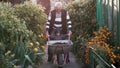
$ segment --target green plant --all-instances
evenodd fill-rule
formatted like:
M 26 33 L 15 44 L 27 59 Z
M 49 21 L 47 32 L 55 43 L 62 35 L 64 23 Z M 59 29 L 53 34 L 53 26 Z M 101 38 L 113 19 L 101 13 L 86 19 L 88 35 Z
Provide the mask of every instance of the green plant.
M 0 63 L 3 66 L 1 67 L 0 65 L 0 68 L 10 68 L 5 66 L 7 65 L 3 65 L 6 64 L 13 66 L 16 65 L 20 65 L 23 67 L 21 68 L 25 68 L 29 65 L 31 65 L 36 66 L 34 65 L 40 62 L 42 62 L 42 56 L 44 52 L 42 47 L 40 46 L 44 45 L 45 41 L 43 35 L 42 37 L 38 37 L 37 34 L 34 33 L 28 29 L 25 23 L 27 22 L 23 20 L 25 19 L 20 18 L 22 19 L 18 18 L 18 17 L 15 13 L 14 7 L 12 7 L 10 3 L 6 3 L 0 2 L 0 33 L 1 31 L 0 36 L 0 42 L 5 45 L 3 47 L 3 44 L 0 48 L 0 57 L 2 57 Z M 9 55 L 4 56 L 7 51 L 11 51 L 11 54 Z M 31 42 L 34 42 L 34 46 L 32 47 L 29 46 L 30 41 Z M 7 58 L 8 60 L 9 61 L 5 63 L 5 62 L 3 63 Z M 16 63 L 13 63 L 14 59 L 15 60 L 17 59 Z M 34 51 L 35 48 L 39 49 L 37 50 L 39 51 Z M 13 57 L 10 56 L 13 54 L 15 54 L 15 56 Z M 36 41 L 41 41 L 39 42 Z
M 89 37 L 92 37 L 93 36 L 93 32 L 97 30 L 98 25 L 95 19 L 95 12 L 96 14 L 95 7 L 95 0 L 82 0 L 78 1 L 75 1 L 70 4 L 66 7 L 70 15 L 72 23 L 72 32 L 73 32 L 72 36 L 72 40 L 74 43 L 73 47 L 72 48 L 72 49 L 75 54 L 79 59 L 83 59 L 84 61 L 85 57 L 84 56 L 86 48 L 86 42 L 89 41 Z
M 9 50 L 5 53 L 0 53 L 0 67 L 3 68 L 16 68 L 16 67 L 15 63 L 19 60 L 15 59 L 14 58 L 15 54 L 12 54 L 10 50 Z M 0 46 L 1 48 L 5 47 L 5 45 L 1 43 Z
M 84 1 L 86 0 L 81 0 L 79 1 L 75 1 L 68 5 L 67 8 L 68 11 L 70 15 L 72 23 L 72 33 L 73 31 L 72 40 L 75 41 L 76 40 L 78 36 L 82 34 L 87 35 L 89 34 L 91 36 L 94 34 L 92 32 L 96 31 L 97 27 L 97 24 L 95 20 L 95 12 L 96 14 L 95 7 L 95 0 L 90 0 Z
M 40 34 L 43 30 L 44 32 L 43 28 L 44 28 L 47 16 L 46 15 L 44 12 L 44 8 L 40 5 L 37 5 L 27 1 L 28 2 L 26 2 L 23 4 L 15 5 L 14 10 L 15 11 L 15 15 L 19 18 L 21 19 L 19 20 L 23 20 L 27 23 L 25 23 L 28 29 L 33 31 L 33 33 L 38 34 Z
M 112 34 L 108 29 L 106 26 L 103 27 L 98 30 L 100 31 L 94 32 L 95 37 L 91 38 L 92 39 L 88 42 L 87 43 L 87 47 L 85 56 L 87 57 L 85 57 L 87 62 L 89 62 L 89 59 L 91 61 L 89 58 L 90 54 L 89 56 L 89 48 L 90 46 L 95 49 L 93 50 L 102 57 L 106 62 L 112 64 L 110 63 L 115 64 L 119 64 L 120 58 L 120 54 L 119 56 L 120 51 L 119 53 L 120 47 L 118 46 L 114 46 L 110 44 L 111 40 L 110 39 L 112 35 Z

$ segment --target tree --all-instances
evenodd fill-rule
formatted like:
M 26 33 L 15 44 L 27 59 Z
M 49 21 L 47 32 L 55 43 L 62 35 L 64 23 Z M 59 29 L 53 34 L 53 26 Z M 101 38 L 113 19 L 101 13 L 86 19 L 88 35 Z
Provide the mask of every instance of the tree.
M 0 1 L 7 2 L 11 2 L 13 5 L 22 3 L 27 0 L 0 0 Z
M 48 15 L 50 11 L 50 6 L 51 8 L 50 4 L 50 0 L 37 0 L 37 3 L 43 5 L 41 6 L 45 7 L 45 13 Z

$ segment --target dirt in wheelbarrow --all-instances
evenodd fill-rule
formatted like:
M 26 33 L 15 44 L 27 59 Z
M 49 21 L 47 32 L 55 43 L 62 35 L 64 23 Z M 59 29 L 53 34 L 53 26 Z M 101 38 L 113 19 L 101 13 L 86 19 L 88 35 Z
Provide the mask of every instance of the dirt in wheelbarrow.
M 62 68 L 83 68 L 83 64 L 79 62 L 79 63 L 75 60 L 78 58 L 74 58 L 76 57 L 70 52 L 70 62 L 68 64 L 64 65 L 64 67 Z M 38 67 L 41 68 L 58 68 L 56 64 L 53 64 L 49 62 L 47 62 L 47 57 L 48 57 L 46 52 L 46 55 L 42 58 L 44 59 L 43 64 Z

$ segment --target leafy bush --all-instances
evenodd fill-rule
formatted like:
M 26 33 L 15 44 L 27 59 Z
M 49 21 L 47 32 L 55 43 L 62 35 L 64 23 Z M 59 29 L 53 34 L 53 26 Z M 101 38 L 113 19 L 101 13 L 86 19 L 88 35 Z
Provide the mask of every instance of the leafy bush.
M 92 37 L 93 36 L 93 32 L 97 30 L 98 25 L 95 18 L 96 15 L 94 14 L 96 13 L 95 8 L 96 8 L 95 5 L 95 0 L 81 0 L 79 1 L 75 1 L 68 5 L 67 8 L 68 11 L 70 15 L 72 23 L 72 30 L 73 34 L 72 35 L 72 39 L 74 43 L 73 47 L 72 48 L 73 51 L 78 58 L 83 60 L 86 58 L 84 56 L 86 48 L 85 45 L 86 47 L 86 42 L 89 41 L 89 37 Z M 86 61 L 82 61 L 84 62 Z
M 43 34 L 39 32 L 39 34 L 38 35 L 29 30 L 26 23 L 27 21 L 25 20 L 24 22 L 24 18 L 22 19 L 23 18 L 18 18 L 17 14 L 15 14 L 16 12 L 13 6 L 12 8 L 10 3 L 2 3 L 4 2 L 0 3 L 0 33 L 1 31 L 0 36 L 0 42 L 1 43 L 3 44 L 5 44 L 1 46 L 1 44 L 0 44 L 0 66 L 1 64 L 0 68 L 9 68 L 7 67 L 6 66 L 7 63 L 9 66 L 15 66 L 13 65 L 17 64 L 22 66 L 22 68 L 26 68 L 28 65 L 32 65 L 35 66 L 35 64 L 41 63 L 42 59 L 42 56 L 44 52 L 44 46 L 45 42 Z M 11 54 L 10 55 L 6 55 L 4 54 L 11 50 Z M 36 19 L 36 16 L 31 17 L 34 19 Z M 19 60 L 17 61 L 15 62 L 17 63 L 13 63 L 14 60 Z M 11 57 L 12 54 L 15 54 L 15 56 Z M 3 62 L 7 59 L 9 61 L 5 62 Z M 27 18 L 30 19 L 29 15 Z M 26 14 L 29 14 L 29 12 L 27 13 L 26 11 Z M 38 8 L 39 10 L 41 9 L 39 8 Z M 38 30 L 40 28 L 39 26 Z M 42 13 L 42 8 L 41 11 Z M 39 15 L 41 16 L 41 14 Z M 43 18 L 39 18 L 41 19 Z M 44 16 L 44 13 L 43 14 Z
M 12 53 L 11 49 L 12 45 L 10 45 L 14 42 L 12 41 L 16 41 L 15 38 L 15 37 L 20 35 L 20 33 L 25 33 L 23 34 L 27 36 L 28 33 L 29 35 L 29 31 L 28 31 L 26 26 L 24 22 L 25 21 L 20 21 L 20 19 L 19 19 L 14 15 L 12 14 L 14 13 L 13 8 L 12 8 L 10 3 L 0 3 L 0 33 L 1 31 L 0 36 L 0 43 L 1 43 L 0 47 L 1 45 L 0 50 L 0 54 L 2 57 L 0 59 L 1 59 L 0 63 L 2 63 L 0 65 L 2 65 L 1 68 L 9 68 L 7 67 L 8 65 L 12 67 L 14 66 L 14 63 L 12 61 L 16 58 L 13 56 L 12 58 L 10 53 L 10 55 L 5 55 L 6 52 L 11 51 Z M 2 45 L 3 44 L 5 45 Z
M 11 51 L 7 51 L 5 54 L 1 53 L 0 54 L 0 68 L 15 68 L 16 67 L 15 63 L 17 62 L 17 59 L 14 59 L 15 54 L 12 54 Z M 0 43 L 0 52 L 1 50 L 1 49 L 5 49 L 4 46 L 6 46 L 2 43 Z M 2 50 L 2 51 L 3 51 L 4 50 Z
M 120 60 L 120 54 L 119 56 L 120 51 L 119 53 L 120 47 L 118 46 L 114 46 L 110 45 L 109 41 L 110 42 L 112 41 L 110 40 L 112 36 L 112 34 L 108 29 L 108 28 L 104 26 L 105 27 L 103 27 L 100 29 L 98 30 L 100 31 L 94 32 L 95 37 L 94 37 L 90 39 L 93 39 L 88 42 L 87 43 L 87 47 L 85 56 L 87 57 L 85 57 L 87 60 L 88 63 L 89 61 L 90 60 L 88 56 L 89 56 L 89 48 L 90 46 L 94 48 L 95 52 L 99 54 L 105 61 L 111 64 L 111 63 L 114 64 L 119 64 Z
M 82 34 L 83 35 L 90 35 L 90 37 L 93 33 L 92 32 L 96 30 L 97 26 L 97 23 L 95 21 L 95 1 L 94 0 L 90 0 L 84 1 L 86 0 L 82 0 L 78 1 L 77 2 L 75 1 L 68 5 L 67 8 L 71 18 L 72 22 L 72 30 L 73 28 L 72 32 L 73 32 L 72 38 L 74 42 L 76 40 L 78 36 Z
M 15 12 L 16 17 L 17 15 L 19 19 L 20 17 L 20 19 L 25 21 L 28 29 L 31 30 L 36 34 L 40 34 L 41 33 L 41 29 L 44 28 L 44 25 L 46 21 L 46 14 L 44 13 L 44 9 L 41 5 L 37 5 L 30 2 L 26 2 L 23 4 L 15 5 L 14 9 L 15 8 L 14 10 Z
M 74 42 L 73 48 L 73 52 L 80 58 L 83 59 L 84 62 L 86 58 L 86 62 L 89 63 L 89 61 L 93 61 L 92 60 L 88 58 L 92 55 L 89 54 L 89 47 L 92 46 L 94 48 L 95 52 L 99 54 L 104 60 L 111 64 L 115 64 L 116 67 L 120 67 L 120 53 L 119 55 L 120 51 L 119 52 L 120 48 L 119 46 L 117 46 L 113 45 L 113 41 L 111 39 L 111 33 L 108 29 L 107 27 L 104 27 L 98 31 L 97 30 L 98 25 L 95 20 L 95 15 L 96 17 L 95 12 L 96 12 L 95 10 L 96 6 L 95 8 L 95 2 L 96 4 L 95 0 L 81 0 L 78 2 L 72 2 L 69 6 L 68 4 L 67 8 L 71 17 L 73 28 L 73 34 L 72 39 Z M 85 54 L 81 54 L 82 53 L 83 53 Z M 83 47 L 83 51 L 82 49 Z M 96 31 L 98 32 L 95 32 Z M 87 42 L 88 41 L 90 42 Z M 85 50 L 85 53 L 84 52 Z

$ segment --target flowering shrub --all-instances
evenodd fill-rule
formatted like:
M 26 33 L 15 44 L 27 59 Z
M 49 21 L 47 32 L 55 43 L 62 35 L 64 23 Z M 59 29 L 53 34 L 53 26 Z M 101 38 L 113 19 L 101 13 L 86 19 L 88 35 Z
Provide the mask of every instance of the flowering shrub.
M 0 43 L 0 68 L 10 68 L 8 67 L 13 68 L 17 67 L 16 66 L 15 64 L 17 61 L 17 59 L 14 59 L 15 54 L 11 53 L 11 51 L 9 50 L 5 51 L 6 48 L 5 47 L 6 45 L 1 42 Z M 5 53 L 4 54 L 4 52 L 5 52 Z
M 15 14 L 15 10 L 14 7 L 12 7 L 10 3 L 6 3 L 0 2 L 0 33 L 1 31 L 0 36 L 0 68 L 8 68 L 7 66 L 11 66 L 10 68 L 14 68 L 15 66 L 13 65 L 21 65 L 22 67 L 23 68 L 27 68 L 28 65 L 32 65 L 34 66 L 42 62 L 42 56 L 45 50 L 44 49 L 45 39 L 43 33 L 40 31 L 37 33 L 32 32 L 30 29 L 28 29 L 27 25 L 25 20 L 21 18 L 18 18 L 17 14 Z M 11 52 L 8 54 L 6 53 Z M 35 17 L 34 15 L 33 19 Z M 31 19 L 28 17 L 27 17 L 27 18 Z M 8 62 L 5 62 L 6 61 Z
M 69 4 L 67 7 L 68 12 L 69 12 L 72 23 L 72 33 L 73 31 L 72 38 L 73 43 L 74 41 L 74 46 L 73 44 L 72 49 L 75 54 L 79 59 L 83 59 L 84 57 L 85 48 L 85 44 L 88 40 L 89 37 L 93 36 L 93 32 L 97 30 L 98 25 L 95 19 L 95 12 L 96 14 L 95 7 L 95 0 L 82 0 L 78 1 L 75 1 Z
M 95 12 L 96 14 L 95 7 L 95 0 L 79 0 L 81 1 L 77 1 L 70 3 L 67 7 L 67 9 L 70 15 L 72 23 L 72 32 L 73 32 L 72 36 L 72 40 L 75 41 L 76 41 L 77 37 L 82 34 L 84 35 L 88 35 L 89 33 L 90 36 L 93 35 L 93 32 L 96 31 L 97 27 L 97 23 L 95 21 Z
M 45 7 L 44 9 L 41 5 L 32 4 L 34 3 L 27 1 L 23 4 L 19 4 L 14 6 L 14 11 L 15 13 L 14 14 L 19 18 L 21 19 L 19 20 L 24 20 L 26 25 L 28 29 L 33 31 L 33 33 L 38 34 L 40 34 L 43 30 L 44 32 L 43 28 L 45 27 L 45 23 L 47 18 L 47 16 L 44 12 Z
M 94 32 L 95 37 L 93 37 L 91 41 L 87 42 L 87 47 L 85 56 L 87 64 L 88 62 L 89 64 L 89 56 L 88 58 L 89 54 L 89 48 L 90 46 L 94 48 L 94 52 L 95 50 L 103 59 L 104 57 L 104 61 L 105 59 L 108 63 L 112 62 L 110 63 L 115 63 L 120 62 L 120 54 L 117 52 L 114 51 L 119 51 L 119 47 L 117 47 L 117 48 L 109 44 L 110 40 L 111 35 L 112 36 L 111 32 L 107 29 L 108 28 L 104 26 L 103 28 L 102 26 L 101 30 L 100 28 L 98 32 Z

